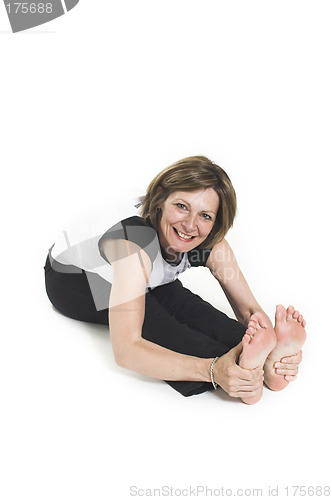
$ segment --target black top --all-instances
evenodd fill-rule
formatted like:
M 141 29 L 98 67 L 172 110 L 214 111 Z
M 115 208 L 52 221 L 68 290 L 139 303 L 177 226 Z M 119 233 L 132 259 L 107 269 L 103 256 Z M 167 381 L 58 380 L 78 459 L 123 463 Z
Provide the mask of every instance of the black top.
M 163 253 L 160 245 L 157 232 L 154 228 L 149 218 L 145 219 L 138 216 L 133 216 L 119 222 L 106 231 L 98 241 L 98 245 L 101 256 L 108 262 L 101 248 L 102 243 L 107 239 L 124 239 L 135 243 L 147 253 L 153 263 L 158 253 Z M 186 252 L 190 266 L 196 267 L 201 266 L 205 266 L 212 249 L 202 249 L 196 248 L 187 252 Z M 163 259 L 171 265 L 178 265 L 180 262 L 174 263 L 163 256 Z

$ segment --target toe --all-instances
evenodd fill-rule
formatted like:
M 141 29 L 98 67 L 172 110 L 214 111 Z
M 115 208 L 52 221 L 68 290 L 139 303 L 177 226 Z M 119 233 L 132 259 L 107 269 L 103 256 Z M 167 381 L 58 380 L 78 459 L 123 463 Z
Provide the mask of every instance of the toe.
M 277 305 L 276 310 L 275 318 L 276 322 L 279 321 L 285 321 L 286 319 L 286 310 L 283 305 Z
M 295 311 L 293 306 L 289 306 L 287 309 L 287 315 L 286 320 L 288 321 L 292 319 L 292 316 L 294 312 Z
M 246 333 L 245 333 L 242 339 L 243 346 L 244 345 L 250 344 L 249 343 L 251 339 L 250 335 Z
M 306 325 L 306 321 L 304 319 L 301 324 L 304 329 Z
M 303 320 L 303 316 L 300 314 L 298 318 L 298 322 L 301 323 L 302 323 Z
M 294 319 L 298 319 L 299 318 L 299 314 L 300 314 L 298 310 L 295 310 L 292 316 Z
M 255 313 L 251 316 L 250 321 L 252 321 L 256 322 L 256 329 L 263 328 L 267 328 L 269 327 L 269 323 L 267 319 L 266 315 L 259 312 Z
M 246 335 L 247 333 L 250 337 L 254 337 L 253 336 L 256 331 L 256 329 L 250 326 L 247 328 Z
M 260 317 L 259 313 L 254 313 L 250 318 L 250 322 L 254 322 L 256 325 L 260 323 Z

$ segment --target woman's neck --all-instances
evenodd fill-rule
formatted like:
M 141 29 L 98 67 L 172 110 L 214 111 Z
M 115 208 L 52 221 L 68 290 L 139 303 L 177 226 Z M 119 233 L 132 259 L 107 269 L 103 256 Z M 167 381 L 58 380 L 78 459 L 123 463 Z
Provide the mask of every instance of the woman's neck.
M 177 252 L 170 248 L 167 249 L 167 251 L 161 246 L 162 255 L 165 260 L 169 263 L 173 265 L 176 265 L 180 263 L 182 259 L 183 254 L 179 252 Z

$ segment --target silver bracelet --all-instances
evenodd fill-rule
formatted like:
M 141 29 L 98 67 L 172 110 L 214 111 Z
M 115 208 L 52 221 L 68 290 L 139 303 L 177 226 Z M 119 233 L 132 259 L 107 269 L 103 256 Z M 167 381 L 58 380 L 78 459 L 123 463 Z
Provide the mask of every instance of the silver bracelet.
M 211 382 L 213 386 L 214 389 L 216 390 L 218 387 L 219 386 L 215 383 L 213 373 L 213 367 L 215 363 L 219 358 L 220 357 L 215 357 L 211 364 L 210 369 L 210 374 Z

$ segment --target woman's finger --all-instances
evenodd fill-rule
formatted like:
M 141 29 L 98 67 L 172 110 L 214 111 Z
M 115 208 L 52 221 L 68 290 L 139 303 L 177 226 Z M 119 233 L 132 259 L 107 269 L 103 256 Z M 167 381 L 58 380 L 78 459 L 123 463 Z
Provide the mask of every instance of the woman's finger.
M 256 381 L 261 380 L 264 374 L 264 370 L 260 368 L 250 369 L 246 369 L 239 367 L 241 366 L 236 365 L 235 367 L 234 374 L 239 380 L 247 385 Z
M 302 351 L 300 351 L 300 352 L 296 354 L 291 356 L 284 357 L 279 361 L 282 363 L 293 363 L 298 364 L 301 362 L 302 358 Z
M 261 388 L 253 391 L 235 391 L 237 392 L 232 391 L 228 393 L 231 397 L 240 398 L 256 397 L 261 390 Z
M 291 370 L 298 369 L 298 363 L 290 364 L 292 363 L 275 363 L 274 367 L 277 371 L 277 369 L 287 370 Z
M 295 368 L 295 370 L 294 367 L 291 369 L 276 369 L 276 373 L 279 375 L 292 376 L 296 376 L 298 373 L 298 368 Z

